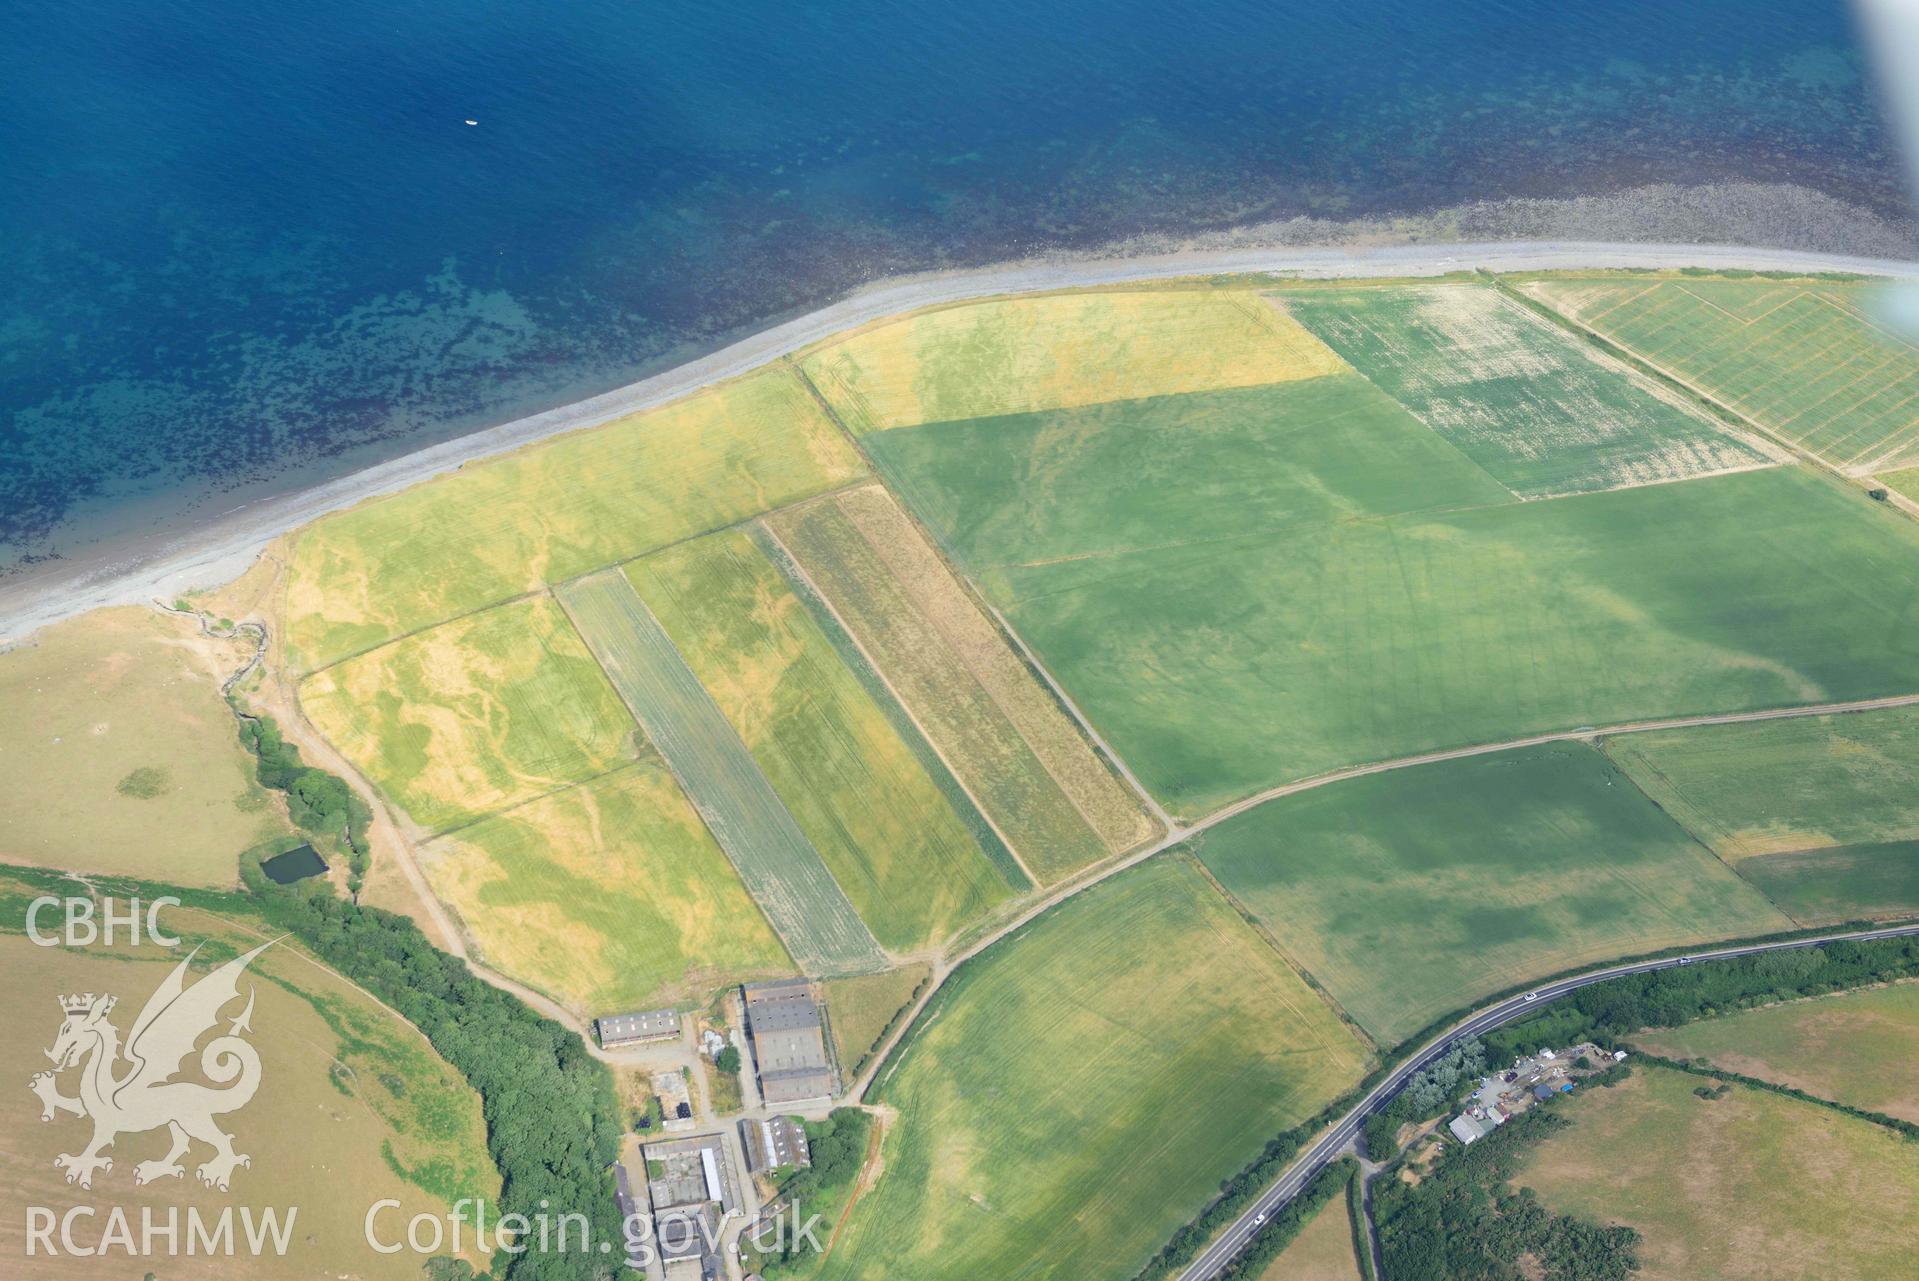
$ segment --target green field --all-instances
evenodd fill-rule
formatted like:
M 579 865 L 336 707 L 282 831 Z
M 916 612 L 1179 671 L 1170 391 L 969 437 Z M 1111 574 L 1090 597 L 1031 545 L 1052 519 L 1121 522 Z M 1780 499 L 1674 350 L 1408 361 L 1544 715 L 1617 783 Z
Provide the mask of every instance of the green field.
M 656 409 L 477 462 L 420 485 L 320 520 L 297 534 L 290 550 L 284 616 L 287 665 L 311 669 L 417 628 L 605 566 L 855 479 L 865 471 L 861 460 L 789 369 L 770 367 Z
M 1919 466 L 1897 470 L 1880 472 L 1877 479 L 1908 499 L 1919 501 Z
M 626 576 L 749 750 L 780 798 L 883 947 L 910 952 L 942 939 L 1008 897 L 1012 891 L 918 757 L 836 651 L 797 594 L 744 530 L 732 530 L 681 545 L 627 566 Z
M 1483 284 L 1300 291 L 1280 296 L 1285 307 L 1359 371 L 1522 497 L 1534 498 L 1663 482 L 1776 462 L 1772 450 L 1754 440 L 1741 440 L 1623 365 Z
M 740 739 L 626 579 L 617 569 L 560 587 L 559 596 L 620 693 L 639 720 L 795 960 L 807 974 L 824 975 L 879 970 L 885 962 L 871 934 Z
M 1913 1261 L 1913 1207 L 1919 1200 L 1919 1146 L 1874 1124 L 1763 1091 L 1734 1086 L 1726 1097 L 1706 1101 L 1694 1096 L 1700 1077 L 1644 1066 L 1616 1088 L 1581 1092 L 1558 1107 L 1574 1123 L 1528 1151 L 1515 1183 L 1534 1188 L 1546 1207 L 1608 1223 L 1626 1223 L 1642 1233 L 1639 1279 L 1653 1281 L 1880 1281 L 1910 1275 Z
M 1364 776 L 1267 803 L 1208 832 L 1197 841 L 1198 854 L 1222 884 L 1262 921 L 1286 951 L 1383 1045 L 1392 1045 L 1444 1014 L 1496 992 L 1581 964 L 1697 941 L 1769 933 L 1791 924 L 1666 817 L 1595 749 L 1566 742 Z
M 1847 845 L 1919 840 L 1919 705 L 1869 712 L 1692 728 L 1621 737 L 1606 742 L 1606 751 L 1670 813 L 1721 855 L 1736 862 L 1752 856 Z
M 702 1001 L 714 990 L 741 980 L 790 974 L 794 968 L 734 870 L 661 762 L 650 753 L 634 766 L 496 815 L 426 846 L 419 860 L 436 894 L 456 913 L 476 958 L 589 1017 L 637 1008 Z
M 1172 809 L 1194 814 L 1279 782 L 1345 765 L 1583 725 L 1904 693 L 1919 688 L 1919 532 L 1899 515 L 1799 468 L 1771 468 L 1686 482 L 1443 514 L 1349 521 L 1279 537 L 1261 536 L 987 572 L 982 585 L 1151 791 Z
M 1355 373 L 1342 374 L 1269 386 L 1171 396 L 892 430 L 868 439 L 867 446 L 887 479 L 970 572 L 1220 542 L 1262 532 L 1274 534 L 1370 516 L 1510 503 L 1511 495 L 1451 445 Z
M 1868 318 L 1874 303 L 1870 287 L 1829 282 L 1671 279 L 1660 281 L 1573 278 L 1538 281 L 1524 287 L 1531 295 L 1719 400 L 1764 428 L 1815 453 L 1836 466 L 1863 471 L 1893 469 L 1919 460 L 1919 352 Z
M 1669 731 L 1609 739 L 1605 749 L 1656 801 L 1796 919 L 1807 924 L 1919 912 L 1919 706 L 1877 711 Z
M 1919 1123 L 1919 1089 L 1915 1089 L 1914 1065 L 1919 1062 L 1919 984 L 1907 983 L 1889 987 L 1866 989 L 1727 1014 L 1673 1028 L 1643 1032 L 1632 1038 L 1635 1045 L 1677 1059 L 1705 1058 L 1716 1068 L 1795 1087 L 1814 1095 Z
M 1754 856 L 1738 863 L 1738 871 L 1794 919 L 1806 924 L 1834 923 L 1859 919 L 1919 916 L 1919 841 L 1903 841 Z
M 616 767 L 632 757 L 634 722 L 556 602 L 543 595 L 454 620 L 325 669 L 308 678 L 298 689 L 304 715 L 421 828 L 440 832 Z
M 825 343 L 800 357 L 799 365 L 852 430 L 861 434 L 926 423 L 1314 377 L 1340 370 L 1338 357 L 1252 292 L 1209 289 L 1158 289 L 1001 297 L 937 308 L 881 321 Z
M 1161 857 L 1087 890 L 951 977 L 883 1091 L 883 1102 L 899 1110 L 882 1150 L 886 1173 L 855 1207 L 820 1275 L 833 1281 L 954 1277 L 1080 1281 L 1127 1278 L 1274 1134 L 1312 1114 L 1362 1075 L 1369 1058 L 1359 1042 L 1186 859 Z
M 1151 837 L 1155 828 L 1069 719 L 885 492 L 874 486 L 776 514 L 767 524 L 887 681 L 972 798 L 1037 881 L 1050 882 Z

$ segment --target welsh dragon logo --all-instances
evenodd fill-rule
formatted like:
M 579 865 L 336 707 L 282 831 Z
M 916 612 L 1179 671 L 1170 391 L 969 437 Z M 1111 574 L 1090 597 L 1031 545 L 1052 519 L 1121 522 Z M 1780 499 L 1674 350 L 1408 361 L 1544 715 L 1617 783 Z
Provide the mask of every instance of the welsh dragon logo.
M 243 1011 L 199 1052 L 199 1067 L 206 1078 L 222 1088 L 173 1079 L 202 1036 L 215 1027 L 224 1008 L 239 997 L 239 976 L 271 942 L 225 963 L 189 988 L 185 979 L 192 955 L 179 962 L 145 1002 L 122 1047 L 119 1030 L 108 1018 L 118 999 L 91 993 L 60 997 L 65 1017 L 53 1046 L 45 1052 L 55 1068 L 35 1075 L 28 1086 L 43 1102 L 42 1122 L 66 1112 L 92 1120 L 92 1139 L 81 1152 L 55 1157 L 68 1182 L 89 1189 L 96 1171 L 110 1171 L 114 1162 L 102 1153 L 121 1135 L 167 1128 L 172 1143 L 164 1156 L 134 1165 L 135 1184 L 184 1175 L 180 1160 L 195 1140 L 211 1146 L 214 1154 L 195 1170 L 200 1183 L 226 1191 L 235 1167 L 250 1165 L 250 1158 L 234 1150 L 232 1136 L 222 1131 L 213 1118 L 245 1107 L 257 1091 L 262 1073 L 258 1052 L 240 1034 L 249 1032 L 255 997 L 250 986 Z M 77 1098 L 60 1094 L 57 1076 L 77 1067 L 80 1073 Z

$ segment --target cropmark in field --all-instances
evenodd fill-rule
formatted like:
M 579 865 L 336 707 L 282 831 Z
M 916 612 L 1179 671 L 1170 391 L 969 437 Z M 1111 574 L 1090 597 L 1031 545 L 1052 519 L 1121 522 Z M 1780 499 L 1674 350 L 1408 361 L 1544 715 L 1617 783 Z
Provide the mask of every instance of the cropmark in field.
M 1614 738 L 1605 749 L 1659 804 L 1795 918 L 1808 924 L 1919 911 L 1919 706 L 1857 713 L 1693 728 Z
M 884 490 L 874 485 L 775 514 L 767 522 L 806 577 L 890 684 L 982 811 L 1037 879 L 1046 883 L 1149 839 L 1156 829 L 1136 798 L 1124 787 Z
M 593 570 L 856 479 L 865 465 L 789 368 L 771 367 L 651 410 L 468 465 L 408 490 L 324 518 L 297 534 L 290 553 L 285 614 L 288 665 L 309 670 L 417 628 Z
M 674 774 L 796 962 L 810 975 L 870 972 L 884 967 L 885 960 L 869 930 L 727 720 L 622 573 L 612 570 L 563 585 L 557 593 L 607 673 Z
M 310 721 L 418 826 L 440 832 L 605 771 L 632 759 L 635 724 L 564 614 L 550 597 L 540 596 L 498 607 L 420 632 L 318 672 L 300 685 L 300 705 Z
M 1086 890 L 950 977 L 881 1094 L 900 1113 L 883 1146 L 884 1174 L 855 1207 L 819 1274 L 828 1281 L 974 1276 L 1068 1281 L 1129 1277 L 1274 1134 L 1314 1113 L 1366 1070 L 1368 1051 L 1188 860 L 1160 857 Z
M 1309 291 L 1274 298 L 1352 365 L 1522 497 L 1539 498 L 1669 481 L 1778 463 L 1782 452 L 1754 437 L 1733 434 L 1660 387 L 1486 285 L 1459 284 Z
M 1791 923 L 1671 821 L 1598 752 L 1582 743 L 1557 743 L 1358 777 L 1266 803 L 1199 837 L 1197 853 L 1222 884 L 1263 922 L 1287 952 L 1384 1046 L 1398 1043 L 1438 1017 L 1506 988 L 1586 963 L 1703 940 L 1771 933 Z
M 726 718 L 881 944 L 907 952 L 943 938 L 1009 896 L 1013 888 L 988 859 L 960 816 L 880 707 L 840 657 L 808 608 L 746 531 L 733 529 L 666 550 L 627 566 L 627 577 Z
M 490 817 L 425 846 L 419 862 L 435 892 L 459 917 L 474 954 L 489 966 L 556 999 L 579 1014 L 701 1001 L 715 989 L 745 980 L 793 973 L 792 964 L 728 861 L 664 766 L 649 750 L 635 765 Z
M 1523 286 L 1531 296 L 1731 407 L 1757 425 L 1850 472 L 1865 473 L 1919 464 L 1919 351 L 1871 318 L 1871 287 L 1838 282 L 1806 281 L 1668 279 L 1656 281 L 1576 278 L 1536 281 Z
M 1910 693 L 1919 689 L 1919 528 L 1840 484 L 1798 468 L 1781 467 L 1546 501 L 1332 523 L 1324 528 L 989 572 L 981 584 L 1147 787 L 1175 812 L 1201 813 L 1271 785 L 1354 764 L 1589 725 Z
M 1766 854 L 1844 845 L 1919 839 L 1919 705 L 1864 712 L 1679 729 L 1609 739 L 1605 749 L 1657 802 L 1722 856 L 1734 862 Z
M 1793 918 L 1803 924 L 1825 924 L 1873 918 L 1902 918 L 1919 916 L 1919 840 L 1855 845 L 1756 856 L 1737 863 L 1739 872 Z
M 1347 372 L 1262 386 L 1140 399 L 891 430 L 863 442 L 888 480 L 967 572 L 992 587 L 994 570 L 1085 561 L 1174 546 L 1198 547 L 1256 535 L 1274 536 L 1369 516 L 1512 503 L 1513 496 L 1448 442 L 1359 375 Z
M 1185 289 L 1016 296 L 952 305 L 876 323 L 802 355 L 800 365 L 848 427 L 861 435 L 900 427 L 1175 393 L 1262 384 L 1339 372 L 1342 362 L 1312 336 L 1244 290 Z

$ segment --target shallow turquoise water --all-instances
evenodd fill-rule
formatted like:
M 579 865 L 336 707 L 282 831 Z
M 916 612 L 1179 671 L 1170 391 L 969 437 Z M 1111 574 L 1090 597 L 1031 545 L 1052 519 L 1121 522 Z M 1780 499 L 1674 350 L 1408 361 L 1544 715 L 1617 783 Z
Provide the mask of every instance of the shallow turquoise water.
M 1421 211 L 1488 195 L 1568 195 L 1664 179 L 1792 180 L 1896 215 L 1901 199 L 1842 6 L 1797 0 L 1521 4 L 1511 0 L 1368 0 L 1312 7 L 1257 0 L 1057 0 L 1051 4 L 573 3 L 227 0 L 76 0 L 68 5 L 0 5 L 0 406 L 0 573 L 75 546 L 92 522 L 134 505 L 156 521 L 225 507 L 221 492 L 277 478 L 289 485 L 623 382 L 696 349 L 890 271 L 989 261 L 1019 251 L 1291 215 Z

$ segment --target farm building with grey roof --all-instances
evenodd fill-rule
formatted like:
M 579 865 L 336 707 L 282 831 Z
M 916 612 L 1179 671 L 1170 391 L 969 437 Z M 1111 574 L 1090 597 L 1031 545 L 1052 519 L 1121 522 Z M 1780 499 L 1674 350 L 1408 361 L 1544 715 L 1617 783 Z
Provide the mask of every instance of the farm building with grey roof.
M 680 1035 L 681 1023 L 679 1013 L 673 1009 L 667 1008 L 602 1017 L 595 1020 L 595 1034 L 602 1048 L 672 1039 Z
M 763 1099 L 769 1107 L 832 1097 L 836 1074 L 826 1046 L 824 1021 L 810 981 L 804 978 L 746 985 L 743 989 L 747 1028 Z

